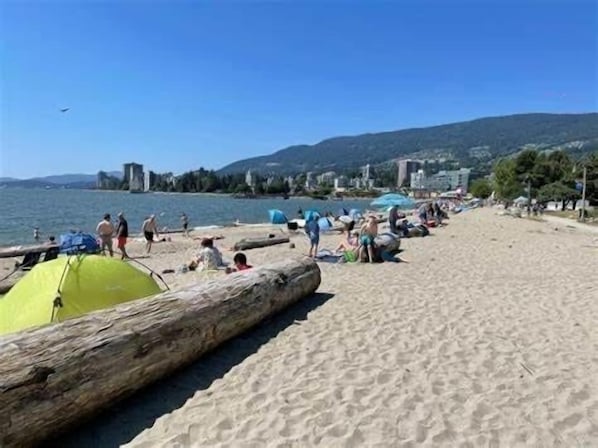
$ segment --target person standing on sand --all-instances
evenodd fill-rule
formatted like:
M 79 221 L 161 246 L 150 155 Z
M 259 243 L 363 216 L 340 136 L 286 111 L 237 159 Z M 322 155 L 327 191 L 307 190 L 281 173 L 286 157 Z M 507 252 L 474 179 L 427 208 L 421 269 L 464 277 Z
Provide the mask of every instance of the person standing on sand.
M 390 232 L 394 234 L 398 233 L 397 225 L 398 217 L 398 207 L 395 205 L 393 205 L 390 210 L 389 213 L 389 222 Z
M 182 213 L 181 218 L 182 223 L 183 227 L 183 233 L 185 237 L 189 237 L 188 225 L 189 223 L 188 216 L 184 213 Z
M 102 221 L 99 222 L 96 228 L 96 232 L 100 240 L 101 251 L 105 256 L 105 251 L 107 248 L 111 257 L 113 256 L 113 244 L 112 239 L 115 231 L 114 227 L 112 223 L 110 214 L 105 214 Z
M 362 226 L 360 230 L 360 245 L 358 253 L 359 253 L 359 259 L 363 261 L 363 250 L 367 251 L 367 255 L 370 263 L 374 263 L 375 239 L 377 235 L 378 231 L 378 227 L 376 217 L 372 215 L 370 215 Z
M 144 235 L 146 242 L 146 253 L 149 255 L 154 237 L 155 234 L 156 238 L 159 237 L 156 224 L 155 215 L 152 215 L 145 220 L 144 221 L 142 227 L 142 232 Z
M 305 231 L 308 236 L 310 240 L 310 244 L 309 257 L 314 258 L 317 256 L 319 243 L 320 229 L 317 219 L 313 213 L 310 216 L 308 221 L 305 226 Z
M 118 215 L 118 220 L 119 220 L 116 233 L 117 233 L 117 246 L 121 253 L 122 254 L 121 259 L 129 258 L 125 248 L 127 242 L 128 234 L 128 223 L 124 216 L 124 215 L 121 211 Z

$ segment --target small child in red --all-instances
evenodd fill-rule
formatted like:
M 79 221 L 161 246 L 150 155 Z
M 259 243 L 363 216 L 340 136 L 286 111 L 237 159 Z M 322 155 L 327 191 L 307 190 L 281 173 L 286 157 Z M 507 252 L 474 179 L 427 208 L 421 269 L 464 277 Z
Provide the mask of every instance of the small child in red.
M 236 267 L 231 269 L 229 268 L 227 269 L 227 273 L 228 273 L 247 270 L 252 268 L 252 266 L 247 264 L 247 259 L 245 254 L 240 252 L 240 253 L 235 254 L 233 261 L 235 266 Z

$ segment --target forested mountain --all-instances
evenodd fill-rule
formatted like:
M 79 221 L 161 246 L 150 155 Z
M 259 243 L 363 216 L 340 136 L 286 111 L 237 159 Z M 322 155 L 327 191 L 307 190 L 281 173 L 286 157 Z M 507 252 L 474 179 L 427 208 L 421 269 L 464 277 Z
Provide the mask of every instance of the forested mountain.
M 235 162 L 221 169 L 218 174 L 238 173 L 250 170 L 264 174 L 292 174 L 300 172 L 346 171 L 367 164 L 380 164 L 397 158 L 408 157 L 424 159 L 444 158 L 459 161 L 462 166 L 485 164 L 490 165 L 496 158 L 526 149 L 562 149 L 578 153 L 598 150 L 598 113 L 574 114 L 541 114 L 537 113 L 485 118 L 470 121 L 431 127 L 367 134 L 349 137 L 339 137 L 328 139 L 314 145 L 297 145 L 280 150 L 271 155 L 251 158 Z

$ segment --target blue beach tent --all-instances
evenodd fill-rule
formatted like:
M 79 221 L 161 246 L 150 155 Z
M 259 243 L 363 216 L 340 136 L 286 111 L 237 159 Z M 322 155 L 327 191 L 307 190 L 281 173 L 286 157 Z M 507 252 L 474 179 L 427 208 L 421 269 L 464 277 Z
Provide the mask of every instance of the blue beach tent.
M 93 235 L 80 232 L 71 232 L 69 233 L 60 235 L 60 252 L 67 254 L 79 254 L 84 253 L 91 254 L 99 252 L 100 247 L 99 247 L 98 243 Z
M 288 222 L 287 218 L 281 210 L 275 209 L 270 209 L 269 212 L 270 223 L 273 224 L 285 224 Z

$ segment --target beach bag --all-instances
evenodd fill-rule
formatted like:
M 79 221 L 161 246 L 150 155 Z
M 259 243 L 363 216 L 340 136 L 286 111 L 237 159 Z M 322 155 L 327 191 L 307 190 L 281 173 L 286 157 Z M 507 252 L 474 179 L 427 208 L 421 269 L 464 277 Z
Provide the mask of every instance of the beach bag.
M 358 261 L 357 260 L 357 256 L 354 251 L 345 251 L 343 255 L 343 257 L 344 261 L 349 263 Z

